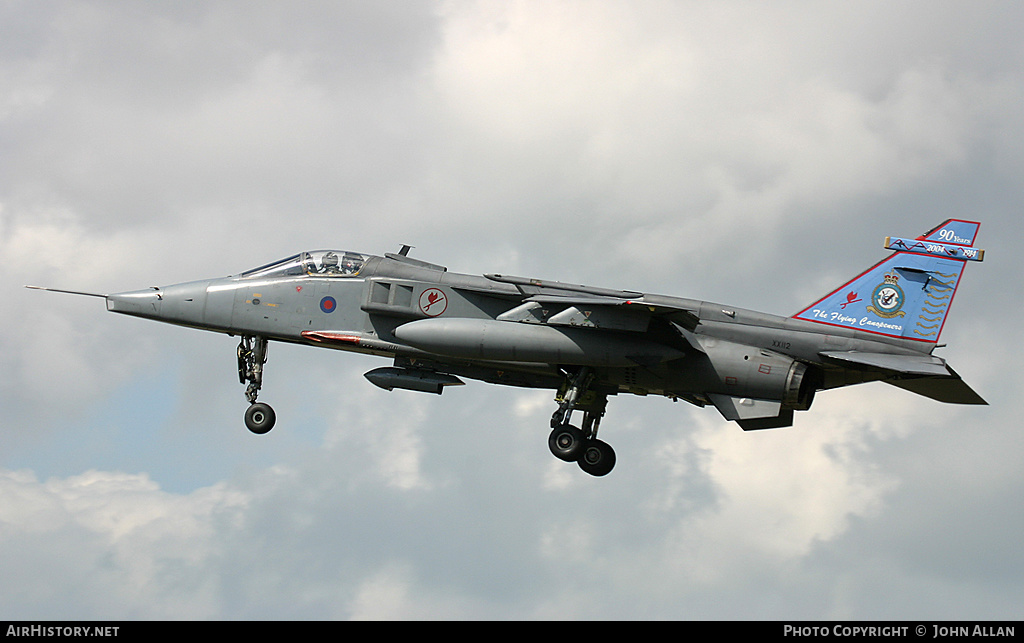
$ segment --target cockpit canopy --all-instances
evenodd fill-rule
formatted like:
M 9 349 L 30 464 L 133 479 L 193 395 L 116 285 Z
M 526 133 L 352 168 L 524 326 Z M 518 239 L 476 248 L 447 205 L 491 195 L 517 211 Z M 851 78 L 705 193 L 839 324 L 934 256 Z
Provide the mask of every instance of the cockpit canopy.
M 359 275 L 370 255 L 366 255 L 347 251 L 331 250 L 318 250 L 300 253 L 284 259 L 256 268 L 241 273 L 240 277 L 246 278 L 253 277 L 313 276 L 332 277 L 353 277 Z

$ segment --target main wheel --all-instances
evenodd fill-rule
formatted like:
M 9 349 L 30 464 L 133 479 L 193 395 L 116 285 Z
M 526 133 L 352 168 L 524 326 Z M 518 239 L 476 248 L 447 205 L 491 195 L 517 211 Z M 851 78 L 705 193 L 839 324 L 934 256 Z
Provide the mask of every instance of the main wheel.
M 616 459 L 614 451 L 611 446 L 600 440 L 595 439 L 593 440 L 588 440 L 582 448 L 577 461 L 581 469 L 592 476 L 603 476 L 607 474 L 611 471 L 615 464 Z
M 276 415 L 271 406 L 264 403 L 253 403 L 247 410 L 245 414 L 245 423 L 247 428 L 252 432 L 256 434 L 264 434 L 270 431 L 273 427 L 276 421 Z
M 552 431 L 549 437 L 549 448 L 555 457 L 568 462 L 575 461 L 579 456 L 585 442 L 583 434 L 581 430 L 569 424 L 563 424 Z

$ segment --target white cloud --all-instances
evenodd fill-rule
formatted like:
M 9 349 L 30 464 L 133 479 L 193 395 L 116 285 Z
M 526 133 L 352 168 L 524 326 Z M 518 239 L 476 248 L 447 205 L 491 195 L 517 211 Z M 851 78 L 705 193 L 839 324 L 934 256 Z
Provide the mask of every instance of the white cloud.
M 808 555 L 815 548 L 846 532 L 851 517 L 869 517 L 880 507 L 897 482 L 868 463 L 873 450 L 864 445 L 870 424 L 862 416 L 868 395 L 847 395 L 847 402 L 814 409 L 814 417 L 799 417 L 795 428 L 746 434 L 706 414 L 691 447 L 703 453 L 702 470 L 714 488 L 716 501 L 681 520 L 673 541 L 680 545 L 679 558 L 672 561 L 697 580 L 716 584 L 742 575 L 754 559 L 775 569 Z
M 148 476 L 94 471 L 63 479 L 37 481 L 31 473 L 5 471 L 0 479 L 3 490 L 0 512 L 1 537 L 10 548 L 4 552 L 5 566 L 9 571 L 1 588 L 8 611 L 38 618 L 52 618 L 67 614 L 84 618 L 91 614 L 114 618 L 210 618 L 218 613 L 217 581 L 206 573 L 219 545 L 214 525 L 226 514 L 237 512 L 246 502 L 245 496 L 221 486 L 204 489 L 185 497 L 164 493 Z M 46 597 L 64 596 L 68 605 L 47 604 Z

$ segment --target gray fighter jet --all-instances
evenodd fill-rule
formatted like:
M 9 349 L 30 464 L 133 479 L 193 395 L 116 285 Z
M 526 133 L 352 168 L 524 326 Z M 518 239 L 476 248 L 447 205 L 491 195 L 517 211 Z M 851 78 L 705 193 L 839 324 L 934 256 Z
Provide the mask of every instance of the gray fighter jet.
M 615 466 L 614 450 L 596 435 L 611 394 L 660 395 L 702 406 L 711 405 L 746 431 L 791 426 L 795 412 L 809 409 L 817 391 L 879 380 L 943 403 L 986 404 L 941 358 L 933 355 L 966 263 L 983 259 L 984 251 L 973 247 L 980 223 L 951 219 L 916 239 L 886 238 L 884 247 L 893 253 L 791 317 L 782 317 L 696 300 L 496 274 L 477 276 L 447 272 L 445 267 L 408 257 L 409 247 L 381 256 L 334 250 L 306 251 L 234 276 L 115 294 L 73 293 L 104 297 L 109 311 L 241 337 L 237 350 L 239 381 L 247 385 L 245 424 L 255 434 L 267 433 L 276 423 L 272 407 L 257 400 L 271 340 L 373 354 L 392 359 L 394 364 L 364 374 L 371 383 L 388 390 L 398 388 L 439 394 L 466 378 L 498 384 L 556 390 L 549 445 L 554 455 L 600 477 Z M 578 426 L 571 421 L 574 412 L 582 414 Z

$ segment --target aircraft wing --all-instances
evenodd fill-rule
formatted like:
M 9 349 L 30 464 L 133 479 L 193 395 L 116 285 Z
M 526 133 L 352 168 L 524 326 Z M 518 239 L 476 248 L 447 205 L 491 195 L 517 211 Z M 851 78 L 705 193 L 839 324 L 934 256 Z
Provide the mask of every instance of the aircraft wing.
M 941 402 L 960 404 L 987 404 L 943 359 L 930 355 L 901 355 L 852 351 L 824 351 L 818 354 L 829 362 L 849 367 L 883 372 L 891 376 L 886 383 Z
M 587 325 L 600 326 L 600 320 L 610 315 L 615 316 L 619 319 L 631 319 L 635 322 L 643 322 L 643 328 L 616 328 L 620 330 L 646 330 L 646 323 L 653 316 L 666 318 L 691 331 L 699 324 L 700 320 L 695 311 L 684 307 L 646 302 L 641 298 L 630 299 L 614 297 L 543 295 L 535 295 L 525 299 L 526 303 L 563 307 L 564 311 L 548 320 L 549 324 Z M 574 313 L 564 314 L 573 309 L 583 315 L 582 319 Z M 586 323 L 597 313 L 593 322 Z
M 530 278 L 493 274 L 485 274 L 486 279 L 514 285 L 525 298 L 523 305 L 502 315 L 499 319 L 510 321 L 536 321 L 540 323 L 575 325 L 622 330 L 645 331 L 652 316 L 664 318 L 691 332 L 700 322 L 697 309 L 665 301 L 651 302 L 644 293 L 636 291 L 625 291 Z M 543 322 L 537 316 L 542 310 L 539 306 L 555 307 L 560 306 L 566 310 Z M 527 308 L 533 309 L 535 319 L 528 319 L 516 314 Z M 596 310 L 599 316 L 591 319 Z M 584 315 L 582 319 L 573 309 Z

